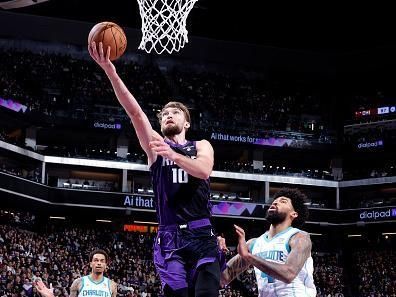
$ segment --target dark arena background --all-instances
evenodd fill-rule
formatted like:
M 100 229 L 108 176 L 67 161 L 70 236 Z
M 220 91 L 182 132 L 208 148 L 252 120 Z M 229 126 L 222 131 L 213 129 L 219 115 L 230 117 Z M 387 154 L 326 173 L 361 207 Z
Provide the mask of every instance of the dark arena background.
M 310 215 L 303 229 L 309 232 L 313 243 L 314 275 L 318 296 L 396 296 L 396 163 L 395 129 L 396 125 L 396 43 L 394 19 L 381 12 L 335 14 L 320 8 L 258 6 L 260 1 L 242 3 L 220 0 L 198 0 L 187 20 L 189 42 L 179 53 L 158 55 L 137 49 L 141 36 L 141 21 L 136 1 L 51 0 L 50 1 L 0 1 L 0 296 L 38 296 L 31 283 L 34 275 L 55 286 L 56 295 L 67 296 L 73 279 L 89 273 L 88 254 L 95 248 L 103 248 L 110 253 L 110 266 L 106 274 L 118 283 L 118 296 L 161 296 L 160 284 L 152 260 L 152 245 L 157 229 L 152 186 L 146 158 L 127 115 L 119 104 L 105 75 L 90 57 L 87 50 L 87 36 L 94 23 L 112 21 L 123 27 L 128 39 L 127 51 L 115 64 L 121 77 L 142 106 L 156 131 L 160 128 L 155 114 L 170 98 L 187 104 L 192 114 L 192 125 L 187 135 L 188 139 L 208 139 L 216 152 L 214 170 L 211 176 L 211 201 L 213 205 L 213 223 L 218 233 L 226 238 L 230 257 L 235 254 L 237 238 L 232 225 L 236 223 L 245 228 L 248 239 L 262 234 L 269 226 L 264 217 L 275 192 L 284 187 L 300 189 L 308 196 Z M 220 291 L 219 296 L 258 296 L 254 270 L 250 269 Z

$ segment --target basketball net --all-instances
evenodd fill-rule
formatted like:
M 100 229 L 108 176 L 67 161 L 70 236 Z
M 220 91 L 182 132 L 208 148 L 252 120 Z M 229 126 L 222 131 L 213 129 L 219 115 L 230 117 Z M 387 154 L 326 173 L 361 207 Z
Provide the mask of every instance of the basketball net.
M 142 19 L 142 39 L 138 49 L 144 50 L 149 54 L 153 49 L 158 55 L 165 51 L 170 54 L 174 51 L 178 52 L 188 41 L 188 32 L 186 29 L 186 21 L 188 16 L 194 5 L 199 0 L 137 0 L 139 5 L 140 14 Z

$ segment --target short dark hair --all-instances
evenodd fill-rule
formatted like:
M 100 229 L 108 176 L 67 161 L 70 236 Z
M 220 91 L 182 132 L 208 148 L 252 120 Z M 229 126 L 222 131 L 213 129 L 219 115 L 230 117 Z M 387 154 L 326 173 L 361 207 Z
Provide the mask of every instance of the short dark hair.
M 95 254 L 99 254 L 104 255 L 106 263 L 107 261 L 108 263 L 108 253 L 105 251 L 101 249 L 96 249 L 94 250 L 90 253 L 89 258 L 90 262 L 94 261 L 93 260 L 93 258 Z
M 158 118 L 161 124 L 162 116 L 162 114 L 165 108 L 176 108 L 181 110 L 184 114 L 186 121 L 190 123 L 191 125 L 191 119 L 189 111 L 187 107 L 187 106 L 180 102 L 174 101 L 170 101 L 172 102 L 168 102 L 157 115 Z
M 279 197 L 286 197 L 290 199 L 293 207 L 294 209 L 298 214 L 298 215 L 292 222 L 292 226 L 295 227 L 301 227 L 305 222 L 308 218 L 309 214 L 308 208 L 305 203 L 307 202 L 307 196 L 299 190 L 298 189 L 284 188 L 274 194 L 274 199 L 278 198 Z

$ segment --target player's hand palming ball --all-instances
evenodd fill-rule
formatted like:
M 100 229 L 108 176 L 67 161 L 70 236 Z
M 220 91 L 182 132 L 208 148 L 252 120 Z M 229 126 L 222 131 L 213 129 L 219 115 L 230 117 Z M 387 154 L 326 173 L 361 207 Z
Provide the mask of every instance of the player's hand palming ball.
M 121 27 L 116 24 L 112 22 L 102 22 L 95 25 L 91 30 L 88 37 L 88 44 L 92 44 L 93 40 L 98 46 L 99 42 L 103 42 L 103 48 L 106 52 L 109 45 L 111 49 L 110 54 L 110 60 L 113 61 L 119 58 L 125 51 L 127 44 L 127 40 L 124 32 Z

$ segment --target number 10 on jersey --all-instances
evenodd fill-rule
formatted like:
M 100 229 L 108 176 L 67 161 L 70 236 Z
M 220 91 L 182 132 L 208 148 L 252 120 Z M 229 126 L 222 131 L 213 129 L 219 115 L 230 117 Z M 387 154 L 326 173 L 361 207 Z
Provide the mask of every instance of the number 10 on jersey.
M 181 168 L 172 168 L 173 183 L 188 183 L 188 175 L 186 171 L 185 171 Z

